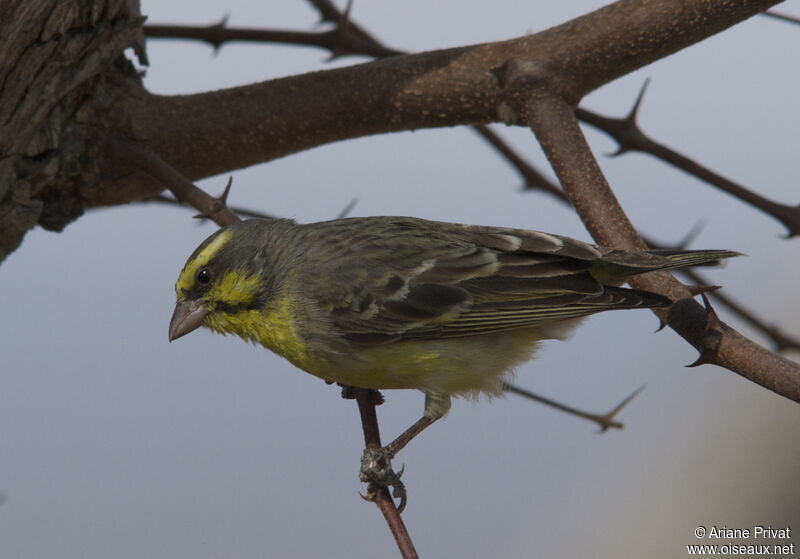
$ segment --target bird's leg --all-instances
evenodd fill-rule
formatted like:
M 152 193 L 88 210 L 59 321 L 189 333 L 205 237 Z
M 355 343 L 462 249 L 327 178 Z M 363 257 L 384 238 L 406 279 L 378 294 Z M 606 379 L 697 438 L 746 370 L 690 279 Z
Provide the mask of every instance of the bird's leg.
M 390 443 L 380 448 L 366 448 L 362 457 L 360 476 L 361 481 L 387 488 L 392 487 L 392 494 L 394 498 L 401 499 L 397 509 L 401 512 L 405 507 L 407 500 L 405 487 L 401 480 L 403 469 L 397 474 L 392 470 L 391 459 L 414 438 L 440 418 L 446 414 L 450 407 L 450 397 L 441 395 L 426 393 L 425 408 L 423 416 L 403 432 Z M 368 490 L 368 497 L 373 491 Z

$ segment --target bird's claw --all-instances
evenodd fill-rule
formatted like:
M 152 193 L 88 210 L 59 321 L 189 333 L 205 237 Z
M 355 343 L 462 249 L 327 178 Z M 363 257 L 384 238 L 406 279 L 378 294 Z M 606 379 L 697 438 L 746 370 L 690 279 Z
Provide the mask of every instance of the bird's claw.
M 405 486 L 400 479 L 404 470 L 404 465 L 397 474 L 392 470 L 391 459 L 394 455 L 388 447 L 381 448 L 366 448 L 361 460 L 360 481 L 368 483 L 367 496 L 361 495 L 365 500 L 374 501 L 379 490 L 392 488 L 391 494 L 393 498 L 400 500 L 397 506 L 398 512 L 402 512 L 406 506 L 407 498 Z

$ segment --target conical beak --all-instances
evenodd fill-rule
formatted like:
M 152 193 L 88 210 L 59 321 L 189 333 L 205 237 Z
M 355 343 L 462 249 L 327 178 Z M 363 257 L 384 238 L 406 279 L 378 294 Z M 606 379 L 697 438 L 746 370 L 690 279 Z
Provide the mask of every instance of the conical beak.
M 193 331 L 202 326 L 203 322 L 208 310 L 201 302 L 195 301 L 186 301 L 177 303 L 169 325 L 169 340 L 170 342 Z

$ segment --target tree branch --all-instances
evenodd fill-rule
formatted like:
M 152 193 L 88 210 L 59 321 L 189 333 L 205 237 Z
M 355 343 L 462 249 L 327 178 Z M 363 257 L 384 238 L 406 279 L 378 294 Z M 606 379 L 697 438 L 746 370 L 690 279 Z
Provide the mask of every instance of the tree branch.
M 134 142 L 116 140 L 111 142 L 109 147 L 110 153 L 114 160 L 143 171 L 156 180 L 164 187 L 168 188 L 179 202 L 193 207 L 201 212 L 198 217 L 210 219 L 221 227 L 238 222 L 240 218 L 225 206 L 231 184 L 230 180 L 222 195 L 218 198 L 212 197 L 196 186 L 152 151 Z
M 748 309 L 723 291 L 714 291 L 709 295 L 725 306 L 742 320 L 768 338 L 772 344 L 775 351 L 782 352 L 789 350 L 800 350 L 800 339 L 786 335 L 781 329 L 759 317 L 752 310 Z M 711 284 L 695 269 L 685 269 L 678 271 L 699 285 L 707 285 Z
M 144 93 L 129 97 L 125 113 L 130 115 L 132 137 L 148 140 L 157 153 L 192 180 L 263 162 L 323 144 L 376 133 L 497 121 L 501 96 L 490 70 L 513 58 L 534 58 L 549 72 L 555 92 L 572 103 L 599 86 L 712 35 L 775 4 L 777 0 L 731 0 L 708 2 L 701 0 L 623 0 L 559 26 L 534 34 L 503 42 L 387 58 L 370 63 L 269 81 L 241 87 L 186 96 L 157 96 Z M 128 176 L 107 183 L 107 188 L 85 192 L 89 205 L 115 204 L 156 195 L 157 184 Z
M 583 135 L 574 114 L 574 107 L 550 87 L 550 75 L 536 62 L 512 60 L 497 71 L 499 82 L 507 92 L 509 115 L 531 127 L 562 184 L 565 193 L 598 243 L 631 250 L 647 249 L 646 245 L 628 219 L 610 188 Z M 715 314 L 691 299 L 692 293 L 665 271 L 635 277 L 631 282 L 637 288 L 662 294 L 677 302 L 666 312 L 663 308 L 655 311 L 660 318 L 702 353 L 696 364 L 711 363 L 725 367 L 787 398 L 800 402 L 800 365 L 772 352 L 748 339 L 717 319 Z
M 357 54 L 382 58 L 406 53 L 387 47 L 349 19 L 349 13 L 343 13 L 326 0 L 313 3 L 320 12 L 323 20 L 335 23 L 336 28 L 325 32 L 300 32 L 259 29 L 227 28 L 224 21 L 208 26 L 147 25 L 144 30 L 147 37 L 204 40 L 218 49 L 224 42 L 238 40 L 298 44 L 328 49 L 333 57 Z M 787 238 L 800 234 L 800 206 L 791 206 L 774 202 L 714 172 L 691 159 L 646 136 L 638 126 L 637 116 L 647 83 L 645 83 L 630 113 L 624 118 L 609 118 L 579 107 L 575 110 L 578 118 L 611 136 L 619 145 L 616 156 L 633 150 L 647 153 L 680 169 L 761 210 L 781 222 L 788 230 Z M 561 190 L 504 144 L 494 132 L 484 125 L 475 125 L 474 130 L 511 162 L 524 175 L 526 188 L 545 190 L 556 196 L 562 196 Z M 767 11 L 764 15 L 785 18 Z
M 196 40 L 208 43 L 216 50 L 227 42 L 249 42 L 276 43 L 316 47 L 328 50 L 333 58 L 351 55 L 361 55 L 382 58 L 399 54 L 400 52 L 359 36 L 345 27 L 337 26 L 326 31 L 312 32 L 269 29 L 241 28 L 230 28 L 226 26 L 226 20 L 206 26 L 165 25 L 151 24 L 144 26 L 144 34 L 149 39 L 185 39 Z

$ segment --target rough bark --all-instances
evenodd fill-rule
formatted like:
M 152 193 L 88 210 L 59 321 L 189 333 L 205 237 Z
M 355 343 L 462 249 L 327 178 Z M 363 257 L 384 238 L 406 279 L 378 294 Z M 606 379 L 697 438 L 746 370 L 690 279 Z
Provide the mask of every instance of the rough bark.
M 141 88 L 139 77 L 123 55 L 124 48 L 140 45 L 142 19 L 137 0 L 108 0 L 89 2 L 49 0 L 14 0 L 3 2 L 0 24 L 0 133 L 0 261 L 19 245 L 26 231 L 37 225 L 57 231 L 82 214 L 86 201 L 80 191 L 84 184 L 101 182 L 106 165 L 102 160 L 100 140 L 112 130 L 117 130 L 125 116 L 118 111 L 120 91 L 126 88 Z

